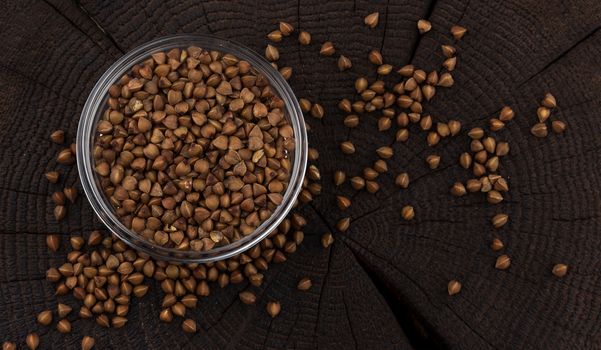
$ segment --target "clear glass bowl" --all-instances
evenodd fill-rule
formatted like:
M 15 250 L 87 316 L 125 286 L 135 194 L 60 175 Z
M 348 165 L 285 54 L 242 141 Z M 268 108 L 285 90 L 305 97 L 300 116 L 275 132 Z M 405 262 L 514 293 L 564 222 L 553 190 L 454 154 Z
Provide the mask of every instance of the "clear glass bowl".
M 230 40 L 207 35 L 183 34 L 155 39 L 132 50 L 115 62 L 102 76 L 91 91 L 83 109 L 77 132 L 77 163 L 79 174 L 84 191 L 95 212 L 105 225 L 118 237 L 132 247 L 161 260 L 186 263 L 204 263 L 228 258 L 249 249 L 275 230 L 293 206 L 302 187 L 307 162 L 308 144 L 305 125 L 301 109 L 291 88 L 283 77 L 261 56 L 244 46 Z M 269 218 L 265 221 L 252 233 L 235 242 L 206 251 L 186 251 L 160 246 L 149 241 L 127 228 L 118 218 L 108 200 L 99 186 L 92 155 L 96 126 L 107 106 L 108 92 L 109 87 L 116 82 L 136 64 L 148 58 L 153 53 L 176 48 L 185 48 L 193 45 L 209 50 L 215 50 L 235 55 L 240 59 L 248 61 L 257 71 L 265 75 L 276 92 L 285 103 L 285 115 L 295 133 L 295 150 L 291 153 L 293 169 L 283 201 Z

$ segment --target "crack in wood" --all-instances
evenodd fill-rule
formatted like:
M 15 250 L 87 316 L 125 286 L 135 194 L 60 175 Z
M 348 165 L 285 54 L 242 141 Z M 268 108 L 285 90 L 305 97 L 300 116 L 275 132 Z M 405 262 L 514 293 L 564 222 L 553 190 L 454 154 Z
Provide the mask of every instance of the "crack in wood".
M 327 248 L 328 259 L 326 272 L 323 278 L 323 282 L 319 291 L 318 303 L 317 312 L 317 319 L 313 331 L 313 336 L 317 339 L 320 337 L 317 331 L 319 323 L 319 320 L 321 312 L 322 299 L 323 291 L 327 283 L 330 272 L 332 258 L 332 254 L 333 244 Z M 317 341 L 317 349 L 319 349 L 319 341 Z
M 306 81 L 306 75 L 304 69 L 304 65 L 302 52 L 300 43 L 297 39 L 297 52 L 299 61 L 300 71 L 300 76 L 302 77 L 303 85 L 304 86 L 309 86 L 309 93 L 311 90 L 311 86 L 314 84 L 307 84 Z M 300 11 L 301 13 L 301 0 L 297 0 L 296 4 L 297 20 L 297 25 L 299 32 L 301 29 L 301 24 L 302 26 Z
M 12 232 L 4 231 L 0 229 L 0 235 L 20 235 L 24 234 L 35 235 L 40 235 L 45 236 L 49 234 L 47 233 L 54 233 L 56 232 L 47 232 L 49 231 L 42 232 L 20 231 L 16 231 Z M 76 232 L 79 232 L 83 230 L 83 227 L 76 227 L 68 230 L 59 230 L 61 231 L 56 233 L 57 234 L 62 236 L 66 236 Z
M 30 195 L 34 196 L 49 197 L 49 195 L 45 193 L 40 193 L 24 190 L 19 190 L 17 189 L 0 187 L 0 191 L 4 191 L 9 192 L 20 194 Z
M 43 276 L 35 276 L 30 278 L 24 279 L 14 279 L 0 280 L 1 283 L 4 284 L 13 284 L 26 282 L 45 281 L 46 279 L 45 275 L 41 275 Z
M 261 300 L 273 282 L 277 280 L 279 276 L 285 269 L 288 265 L 280 265 L 273 276 L 267 281 L 258 296 L 256 300 Z M 238 338 L 244 331 L 248 325 L 251 318 L 249 316 L 255 317 L 256 315 L 255 311 L 243 319 L 244 321 L 241 326 L 237 328 L 237 331 L 233 338 Z M 228 345 L 227 349 L 231 349 L 234 345 L 231 341 Z M 266 336 L 264 340 L 263 347 L 264 348 L 267 341 L 268 336 Z M 225 311 L 220 315 L 218 322 L 222 318 L 225 313 Z M 236 296 L 233 303 L 240 298 Z M 273 319 L 270 318 L 270 327 Z M 268 329 L 267 334 L 271 333 Z M 212 327 L 208 327 L 207 330 L 211 328 Z M 266 276 L 269 274 L 266 272 Z M 246 287 L 248 287 L 248 281 Z
M 352 245 L 347 245 L 350 251 L 359 265 L 365 272 L 381 296 L 399 325 L 405 334 L 411 345 L 416 349 L 443 349 L 442 342 L 437 334 L 432 330 L 433 328 L 425 322 L 425 320 L 416 314 L 408 303 L 404 303 L 399 297 L 393 295 L 392 289 L 385 281 L 380 278 L 379 274 L 372 269 L 368 267 L 368 263 L 353 249 Z M 429 333 L 432 335 L 431 339 L 419 337 L 419 333 L 415 328 L 411 315 L 420 320 L 423 327 L 427 328 Z M 356 243 L 364 249 L 360 244 Z
M 390 0 L 387 0 L 386 5 L 384 19 L 384 25 L 383 32 L 380 45 L 379 52 L 383 55 L 384 55 L 383 51 L 384 47 L 384 44 L 386 37 L 387 28 L 388 24 L 388 20 L 389 6 Z
M 208 323 L 208 327 L 205 328 L 206 332 L 212 328 L 218 324 L 219 324 L 229 309 L 239 301 L 239 298 L 237 294 L 225 307 L 218 318 L 212 323 Z M 241 289 L 248 287 L 248 282 L 249 281 L 245 280 L 246 282 L 245 287 Z
M 463 19 L 465 15 L 466 14 L 470 4 L 470 0 L 467 0 L 466 4 L 462 13 L 457 22 L 458 23 L 460 23 Z
M 270 334 L 271 330 L 272 322 L 273 322 L 273 318 L 270 317 L 269 324 L 267 330 L 267 334 Z M 269 337 L 267 335 L 264 339 L 261 349 L 266 349 L 266 344 Z
M 429 296 L 426 292 L 421 285 L 420 285 L 410 276 L 405 272 L 400 269 L 396 266 L 389 263 L 385 258 L 380 256 L 373 251 L 369 250 L 357 241 L 349 236 L 346 235 L 342 236 L 341 234 L 341 241 L 347 240 L 351 242 L 351 245 L 346 244 L 353 252 L 352 245 L 353 243 L 373 256 L 386 263 L 390 267 L 394 270 L 398 272 L 410 281 L 414 285 L 417 287 L 422 294 L 427 300 L 435 309 L 440 309 L 432 301 Z
M 295 317 L 293 325 L 291 326 L 286 338 L 285 344 L 290 345 L 289 342 L 290 336 L 291 336 L 293 331 L 296 329 L 296 325 L 298 321 L 300 315 L 301 314 L 297 312 L 295 315 Z M 295 309 L 298 305 L 297 302 L 296 304 L 295 302 Z M 294 348 L 296 348 L 296 343 L 294 343 Z
M 486 343 L 493 349 L 497 349 L 497 347 L 495 346 L 488 340 L 484 337 L 477 331 L 459 315 L 453 308 L 448 305 L 446 305 L 448 310 L 450 310 L 462 323 L 463 324 L 471 331 Z
M 551 220 L 551 221 L 562 222 L 570 223 L 574 223 L 582 221 L 586 221 L 593 220 L 601 218 L 601 216 L 597 216 L 593 215 L 591 216 L 581 217 L 571 218 L 569 219 L 552 217 Z
M 351 315 L 349 311 L 347 303 L 346 304 L 344 289 L 342 292 L 342 302 L 345 310 L 345 314 L 348 322 L 351 335 L 351 336 L 353 340 L 355 349 L 358 349 L 358 342 L 353 330 L 352 323 L 350 316 Z
M 550 61 L 543 67 L 524 81 L 517 85 L 518 88 L 522 88 L 526 84 L 545 71 L 550 67 L 565 57 L 574 49 L 587 40 L 595 35 L 601 28 L 601 26 L 598 26 L 587 34 L 582 38 L 577 41 L 561 53 Z
M 429 302 L 432 307 L 437 308 L 436 304 L 433 304 L 428 296 L 420 285 L 408 275 L 394 265 L 391 264 L 384 258 L 367 249 L 357 241 L 347 236 L 341 236 L 341 241 L 347 240 L 353 243 L 347 246 L 351 249 L 351 251 L 356 257 L 357 261 L 361 264 L 365 263 L 370 264 L 364 260 L 353 248 L 353 244 L 357 246 L 386 264 L 394 270 L 402 274 L 408 279 L 419 289 Z M 491 346 L 495 348 L 489 341 L 480 334 L 474 328 L 458 315 L 456 313 L 448 304 L 444 304 L 444 307 L 448 309 L 456 315 L 467 328 L 484 341 Z M 523 276 L 512 274 L 514 277 L 518 278 L 523 279 Z M 373 274 L 369 274 L 370 278 L 378 275 L 377 272 Z M 524 279 L 526 281 L 534 284 L 537 282 Z M 364 267 L 365 271 L 370 271 L 370 269 Z M 388 286 L 386 290 L 389 290 Z
M 100 23 L 93 18 L 89 12 L 81 3 L 81 1 L 77 0 L 73 0 L 73 2 L 78 9 L 90 20 L 91 20 L 100 31 L 113 45 L 113 46 L 123 54 L 125 54 L 125 52 L 120 46 L 114 38 L 111 33 L 106 30 L 105 29 Z
M 50 7 L 70 24 L 76 29 L 80 32 L 93 43 L 104 52 L 107 54 L 111 54 L 106 49 L 95 40 L 84 30 L 80 27 L 70 18 L 59 9 L 53 4 L 48 1 L 50 0 L 44 0 L 42 1 Z
M 584 151 L 575 154 L 571 154 L 564 156 L 548 160 L 549 161 L 545 160 L 544 164 L 551 164 L 556 162 L 560 162 L 566 160 L 572 160 L 577 157 L 584 156 L 592 152 L 593 152 L 597 151 L 601 149 L 601 145 L 597 145 L 597 146 L 583 150 Z
M 69 97 L 62 94 L 58 92 L 49 86 L 43 83 L 35 78 L 24 73 L 11 67 L 6 66 L 0 63 L 0 68 L 4 69 L 9 72 L 22 77 L 29 81 L 41 86 L 45 89 L 57 96 L 63 98 L 79 107 L 83 107 L 83 104 L 74 100 Z
M 324 224 L 332 234 L 336 233 L 338 231 L 333 229 L 333 226 L 330 225 L 326 219 L 324 214 L 322 214 L 320 210 L 319 210 L 315 207 L 314 203 L 310 202 L 308 203 L 308 207 L 312 209 L 320 220 L 320 222 L 321 220 Z
M 415 41 L 413 43 L 410 50 L 410 57 L 406 64 L 413 64 L 413 61 L 417 52 L 417 50 L 421 41 L 424 36 L 423 35 L 419 35 Z M 424 19 L 425 19 L 429 20 L 432 14 L 437 3 L 437 0 L 430 0 L 426 9 L 426 11 L 422 17 Z

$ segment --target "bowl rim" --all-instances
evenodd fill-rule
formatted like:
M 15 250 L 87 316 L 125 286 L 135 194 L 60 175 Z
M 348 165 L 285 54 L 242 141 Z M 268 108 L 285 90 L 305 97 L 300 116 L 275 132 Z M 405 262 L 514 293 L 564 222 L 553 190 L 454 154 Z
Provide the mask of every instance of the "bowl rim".
M 106 70 L 93 87 L 82 110 L 77 132 L 76 155 L 79 177 L 85 194 L 95 213 L 113 234 L 135 249 L 141 251 L 161 260 L 185 263 L 203 263 L 226 259 L 251 248 L 276 229 L 293 207 L 302 188 L 308 156 L 308 141 L 304 118 L 297 99 L 289 84 L 269 62 L 251 49 L 233 40 L 205 34 L 177 34 L 157 38 L 140 45 L 123 55 Z M 136 64 L 141 62 L 155 52 L 163 51 L 173 48 L 185 48 L 192 45 L 208 50 L 215 50 L 232 54 L 238 58 L 247 61 L 260 73 L 266 76 L 272 86 L 285 103 L 287 118 L 295 133 L 295 148 L 293 152 L 292 173 L 282 202 L 266 220 L 250 234 L 232 243 L 206 251 L 180 250 L 157 245 L 125 227 L 114 213 L 112 207 L 105 198 L 95 180 L 95 172 L 92 166 L 92 140 L 95 136 L 95 126 L 104 109 L 109 87 Z

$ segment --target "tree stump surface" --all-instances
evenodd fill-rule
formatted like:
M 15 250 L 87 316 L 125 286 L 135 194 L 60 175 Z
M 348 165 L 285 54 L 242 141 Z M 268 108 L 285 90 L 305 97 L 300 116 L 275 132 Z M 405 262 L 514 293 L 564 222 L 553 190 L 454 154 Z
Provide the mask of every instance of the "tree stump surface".
M 41 348 L 79 348 L 82 335 L 94 335 L 98 349 L 355 349 L 447 348 L 464 349 L 578 349 L 601 348 L 601 233 L 601 155 L 601 2 L 593 0 L 517 0 L 497 2 L 476 0 L 384 1 L 275 1 L 185 0 L 121 1 L 13 0 L 0 3 L 2 56 L 0 78 L 0 341 L 13 340 L 23 347 L 26 334 L 35 329 L 41 336 Z M 269 34 L 281 19 L 313 34 L 311 46 L 301 48 L 295 36 L 276 44 L 281 54 L 280 65 L 295 69 L 290 83 L 297 95 L 323 104 L 327 113 L 323 120 L 305 117 L 311 128 L 309 144 L 319 150 L 324 193 L 303 209 L 309 220 L 305 241 L 285 264 L 270 265 L 257 307 L 244 306 L 236 296 L 247 284 L 212 289 L 211 297 L 202 299 L 193 314 L 200 321 L 198 334 L 183 334 L 178 322 L 160 323 L 160 288 L 154 283 L 148 296 L 131 305 L 126 328 L 105 330 L 88 320 L 75 320 L 71 335 L 35 325 L 35 313 L 56 306 L 57 300 L 44 276 L 46 269 L 63 261 L 66 250 L 66 237 L 58 253 L 49 252 L 44 241 L 46 233 L 81 234 L 102 227 L 82 193 L 64 221 L 56 223 L 49 195 L 57 189 L 77 183 L 77 169 L 57 165 L 54 158 L 60 147 L 49 142 L 48 133 L 59 128 L 67 130 L 68 142 L 73 142 L 81 110 L 95 82 L 120 55 L 151 39 L 173 33 L 209 33 L 238 41 L 262 54 Z M 458 61 L 453 88 L 439 90 L 425 110 L 437 119 L 459 119 L 466 128 L 485 125 L 506 104 L 514 109 L 517 117 L 496 135 L 510 143 L 511 152 L 502 162 L 501 173 L 510 180 L 509 197 L 499 205 L 488 205 L 483 195 L 450 196 L 450 186 L 471 176 L 457 164 L 458 155 L 470 147 L 466 133 L 427 148 L 424 133 L 413 133 L 407 143 L 395 143 L 389 172 L 380 176 L 381 190 L 374 195 L 331 185 L 335 169 L 357 176 L 375 160 L 375 149 L 394 140 L 394 130 L 379 134 L 375 116 L 363 116 L 361 126 L 350 131 L 342 126 L 343 113 L 336 107 L 340 98 L 354 98 L 353 81 L 359 76 L 376 79 L 375 67 L 366 60 L 369 50 L 380 49 L 386 61 L 398 67 L 411 63 L 430 72 L 442 63 L 441 43 L 457 45 Z M 569 124 L 565 133 L 538 140 L 529 133 L 545 91 L 555 94 L 559 107 L 552 116 Z M 352 70 L 340 73 L 335 58 L 319 56 L 319 46 L 330 39 L 338 52 L 352 59 Z M 497 253 L 489 249 L 490 239 L 501 236 L 513 265 L 506 271 L 494 269 Z M 511 222 L 499 231 L 492 228 L 490 218 L 498 212 L 508 212 Z M 282 302 L 282 313 L 273 320 L 265 313 L 265 304 L 272 299 Z M 394 186 L 394 175 L 408 171 L 412 184 L 404 191 Z M 335 195 L 351 196 L 354 204 L 343 214 L 335 206 Z M 355 156 L 342 156 L 337 144 L 350 139 L 358 147 Z M 363 16 L 379 10 L 381 23 L 373 30 L 363 25 Z M 456 43 L 448 29 L 456 23 L 469 29 L 467 35 Z M 554 263 L 568 263 L 570 270 L 562 280 L 550 274 Z M 349 232 L 335 232 L 336 221 L 347 214 L 353 218 Z M 421 17 L 432 21 L 432 31 L 420 37 L 415 24 Z M 63 173 L 59 184 L 49 184 L 41 174 L 57 168 Z M 322 232 L 334 231 L 335 243 L 326 250 L 318 243 Z M 399 211 L 406 203 L 415 206 L 415 220 L 403 221 Z M 457 278 L 464 287 L 455 297 L 447 294 L 447 281 Z M 423 160 L 431 153 L 443 157 L 439 168 L 431 171 Z M 314 284 L 308 292 L 296 291 L 297 280 L 308 275 Z M 77 305 L 71 297 L 65 297 L 67 304 Z

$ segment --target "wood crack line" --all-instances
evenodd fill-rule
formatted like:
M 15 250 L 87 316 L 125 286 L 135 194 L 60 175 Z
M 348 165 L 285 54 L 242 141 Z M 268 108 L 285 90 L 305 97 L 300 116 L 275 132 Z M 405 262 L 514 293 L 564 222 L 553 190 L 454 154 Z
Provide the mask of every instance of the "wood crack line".
M 388 20 L 389 6 L 390 0 L 387 0 L 386 4 L 384 20 L 384 25 L 383 32 L 380 45 L 379 52 L 383 55 L 384 44 L 386 36 L 387 28 L 388 24 Z
M 90 20 L 91 20 L 104 36 L 112 43 L 115 48 L 123 54 L 125 54 L 125 52 L 116 41 L 112 35 L 106 30 L 104 28 L 99 22 L 94 19 L 86 8 L 82 5 L 80 1 L 75 1 L 76 6 L 77 6 L 82 13 Z
M 425 289 L 419 284 L 410 276 L 396 266 L 392 264 L 382 257 L 369 250 L 357 241 L 350 237 L 345 235 L 340 237 L 344 244 L 344 240 L 347 240 L 352 244 L 348 245 L 349 249 L 353 250 L 353 244 L 359 247 L 379 260 L 383 262 L 388 266 L 402 275 L 406 278 L 416 287 L 417 287 L 426 299 L 434 308 L 438 310 L 439 308 L 436 304 L 432 302 L 430 298 Z M 361 258 L 361 255 L 357 252 L 356 257 L 365 264 L 368 265 L 368 262 Z
M 38 235 L 45 236 L 50 233 L 55 233 L 61 236 L 65 236 L 69 235 L 73 233 L 82 231 L 84 228 L 80 226 L 81 227 L 75 227 L 68 230 L 61 229 L 60 232 L 52 232 L 52 230 L 47 231 L 43 232 L 21 231 L 19 230 L 10 232 L 8 231 L 4 231 L 0 228 L 0 235 L 21 235 L 25 234 L 32 235 Z
M 518 84 L 517 88 L 520 88 L 542 73 L 554 64 L 566 56 L 570 52 L 584 42 L 596 34 L 601 28 L 601 26 L 598 26 L 582 38 L 569 47 L 556 57 L 549 62 L 542 68 L 528 78 L 524 81 Z
M 316 339 L 316 344 L 318 350 L 319 348 L 319 341 L 317 341 L 318 337 L 317 329 L 319 324 L 319 319 L 321 311 L 321 305 L 323 290 L 327 283 L 330 271 L 332 256 L 332 251 L 334 244 L 327 248 L 328 252 L 328 259 L 326 273 L 324 276 L 322 285 L 319 292 L 318 304 L 317 313 L 317 320 L 316 320 L 313 332 L 314 339 Z
M 460 17 L 457 22 L 458 23 L 460 23 L 463 19 L 469 7 L 470 1 L 471 0 L 467 0 L 466 5 Z
M 305 64 L 303 62 L 303 57 L 302 53 L 303 51 L 301 47 L 300 43 L 297 39 L 297 52 L 299 61 L 300 71 L 300 75 L 302 78 L 303 83 L 303 87 L 305 87 L 309 86 L 309 93 L 311 90 L 311 86 L 312 88 L 313 84 L 307 84 L 306 75 L 304 69 Z M 300 33 L 301 30 L 301 5 L 300 0 L 297 0 L 297 26 Z
M 342 302 L 344 306 L 345 310 L 346 317 L 349 324 L 350 331 L 355 345 L 355 349 L 358 349 L 358 343 L 357 339 L 353 330 L 352 323 L 350 316 L 349 310 L 346 301 L 344 291 L 344 289 L 342 293 L 343 293 Z
M 257 299 L 261 300 L 268 289 L 272 284 L 279 276 L 286 267 L 288 265 L 282 265 L 277 271 L 272 278 L 271 278 L 266 282 L 265 286 L 262 290 Z M 236 334 L 231 339 L 237 339 L 240 334 L 242 334 L 248 325 L 249 318 L 245 317 L 244 321 L 241 327 L 238 327 Z M 263 347 L 264 348 L 268 338 L 271 326 L 272 319 L 270 317 L 270 325 L 264 340 Z M 227 349 L 231 349 L 235 344 L 231 341 L 228 345 Z M 217 322 L 211 325 L 212 326 L 216 324 L 223 316 L 221 316 Z M 234 301 L 240 300 L 237 296 Z M 257 315 L 254 312 L 250 315 Z M 212 327 L 208 327 L 207 330 L 211 328 Z M 246 287 L 248 287 L 248 281 Z
M 291 326 L 286 338 L 284 344 L 289 344 L 289 341 L 292 334 L 296 327 L 300 314 L 300 313 L 297 312 L 295 318 L 293 325 Z M 297 304 L 299 303 L 295 303 L 295 306 L 299 305 Z M 295 343 L 294 345 L 296 345 Z
M 47 4 L 50 7 L 70 24 L 87 38 L 104 52 L 108 54 L 110 53 L 101 45 L 95 40 L 85 31 L 76 24 L 73 20 L 63 13 L 53 4 L 48 1 L 50 0 L 43 0 L 43 2 Z
M 34 196 L 38 196 L 49 197 L 49 195 L 44 193 L 39 193 L 25 190 L 21 190 L 9 188 L 0 187 L 0 191 L 12 192 L 14 193 L 30 195 Z
M 411 48 L 411 54 L 407 64 L 412 64 L 416 54 L 418 48 L 424 35 L 419 35 L 417 40 L 415 40 Z M 432 13 L 437 3 L 437 0 L 430 0 L 428 6 L 424 15 L 423 18 L 429 20 Z
M 462 250 L 468 253 L 477 255 L 484 258 L 489 258 L 491 255 L 487 253 L 479 252 L 474 252 L 472 248 L 462 245 L 455 244 L 428 236 L 416 234 L 407 233 L 403 233 L 403 238 L 410 238 L 418 240 L 426 241 L 430 241 L 435 243 L 439 243 L 441 246 L 445 248 L 445 251 L 450 252 L 449 247 L 455 248 L 457 250 Z M 348 238 L 348 235 L 342 235 Z M 367 249 L 362 246 L 366 250 L 372 252 Z
M 308 202 L 308 207 L 312 209 L 316 214 L 320 220 L 321 221 L 324 223 L 330 232 L 332 232 L 333 233 L 337 231 L 333 229 L 333 228 L 328 222 L 325 217 L 326 216 L 322 214 L 320 210 L 318 210 L 312 202 Z
M 490 346 L 491 348 L 496 349 L 497 349 L 490 341 L 485 338 L 468 323 L 452 308 L 448 305 L 446 305 L 449 310 L 471 331 Z
M 215 322 L 209 324 L 209 326 L 204 330 L 208 330 L 207 331 L 215 326 L 222 320 L 224 316 L 231 307 L 239 300 L 238 296 L 235 296 L 226 306 L 223 310 L 220 315 Z M 248 283 L 248 281 L 246 285 L 247 287 Z
M 426 298 L 430 304 L 432 306 L 436 309 L 439 309 L 430 299 L 428 295 L 422 287 L 414 280 L 404 272 L 388 262 L 387 260 L 368 250 L 359 243 L 351 238 L 347 236 L 343 236 L 342 239 L 347 239 L 375 257 L 382 261 L 396 271 L 402 274 L 420 290 Z M 445 307 L 450 311 L 469 329 L 476 335 L 493 348 L 497 348 L 492 344 L 473 328 L 462 318 L 448 305 L 445 304 Z M 365 263 L 367 263 L 362 259 L 360 254 L 356 254 L 357 258 Z M 352 249 L 352 245 L 349 245 L 349 248 Z
M 59 97 L 63 98 L 72 103 L 80 107 L 83 107 L 83 104 L 74 100 L 69 97 L 62 94 L 58 92 L 54 89 L 38 80 L 20 71 L 6 65 L 0 64 L 0 68 L 2 68 L 16 75 L 20 76 L 24 78 L 28 81 L 34 82 L 36 84 L 41 86 L 52 93 Z
M 581 221 L 585 221 L 599 219 L 601 216 L 597 216 L 593 215 L 591 216 L 584 217 L 566 218 L 551 218 L 551 221 L 573 223 Z
M 266 345 L 269 333 L 270 333 L 273 320 L 274 319 L 270 317 L 269 324 L 267 330 L 267 335 L 264 340 L 261 348 L 264 349 L 266 349 Z
M 43 281 L 47 280 L 45 275 L 42 276 L 40 276 L 34 277 L 21 279 L 5 280 L 0 280 L 0 283 L 5 284 L 10 284 L 26 282 Z
M 415 345 L 413 343 L 408 334 L 414 334 L 414 331 L 405 324 L 410 321 L 409 320 L 410 315 L 406 313 L 402 308 L 398 308 L 395 304 L 404 304 L 399 300 L 391 300 L 395 298 L 390 291 L 387 283 L 379 276 L 372 272 L 368 266 L 362 262 L 363 260 L 358 256 L 356 252 L 349 248 L 350 251 L 357 263 L 366 273 L 368 278 L 380 295 L 402 331 L 402 335 L 411 343 L 413 349 Z

